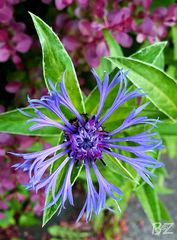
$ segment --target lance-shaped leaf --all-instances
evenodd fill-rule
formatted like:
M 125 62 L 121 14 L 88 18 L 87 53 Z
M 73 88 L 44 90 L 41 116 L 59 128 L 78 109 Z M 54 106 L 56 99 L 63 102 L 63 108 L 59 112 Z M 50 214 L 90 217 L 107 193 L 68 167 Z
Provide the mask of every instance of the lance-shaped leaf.
M 160 42 L 141 49 L 137 52 L 131 55 L 130 58 L 141 60 L 141 61 L 149 63 L 158 67 L 160 66 L 159 63 L 162 65 L 161 58 L 162 60 L 163 51 L 167 43 L 168 42 Z M 122 52 L 120 52 L 119 46 L 114 39 L 109 31 L 105 30 L 104 33 L 105 38 L 108 44 L 111 51 L 110 52 L 110 57 L 120 57 L 122 56 Z M 97 87 L 90 93 L 90 94 L 87 98 L 85 103 L 86 105 L 86 110 L 90 112 L 95 113 L 98 106 L 96 103 L 93 107 L 92 100 L 97 103 L 99 103 L 99 95 Z M 110 68 L 111 69 L 107 72 L 114 76 L 117 70 L 114 69 L 112 72 L 112 64 L 108 65 L 108 60 L 103 58 L 102 60 L 105 65 L 102 64 L 102 67 L 107 66 L 104 70 L 108 71 L 107 67 L 109 66 Z M 117 88 L 115 86 L 114 88 L 110 95 L 108 95 L 107 102 L 112 101 L 112 98 L 113 94 L 117 92 Z M 97 68 L 97 71 L 99 76 L 101 76 L 101 80 L 103 78 L 102 73 L 103 75 L 103 69 L 102 68 L 100 72 L 100 66 L 99 68 L 99 72 Z
M 170 214 L 167 209 L 163 202 L 160 200 L 159 201 L 160 211 L 161 215 L 161 219 L 167 223 L 173 223 L 173 219 L 171 218 Z
M 173 46 L 174 56 L 174 60 L 177 60 L 177 23 L 176 25 L 172 27 L 172 34 Z
M 34 136 L 59 136 L 60 132 L 60 129 L 57 129 L 53 127 L 45 127 L 35 131 L 30 131 L 29 129 L 31 125 L 34 125 L 31 123 L 27 123 L 28 117 L 24 115 L 18 110 L 14 110 L 10 111 L 3 113 L 0 114 L 0 132 L 5 133 L 16 134 Z M 34 110 L 31 108 L 26 107 L 21 109 L 22 110 L 28 114 L 34 115 Z M 46 111 L 46 110 L 44 109 L 42 110 L 45 115 Z M 59 119 L 53 119 L 58 121 L 61 119 L 57 118 Z
M 135 178 L 127 168 L 123 165 L 121 161 L 120 161 L 116 158 L 107 154 L 104 154 L 104 158 L 103 156 L 104 161 L 106 164 L 111 170 L 112 171 L 116 173 L 117 174 L 119 174 L 133 182 L 137 181 L 136 180 Z M 138 182 L 137 183 L 138 185 Z
M 161 222 L 161 217 L 159 201 L 156 191 L 147 184 L 146 184 L 136 190 L 136 195 L 139 201 L 143 208 L 143 209 L 147 216 L 149 220 L 152 224 L 154 223 Z
M 141 61 L 149 63 L 163 69 L 164 62 L 163 53 L 165 46 L 166 48 L 167 42 L 158 42 L 156 43 L 141 49 L 137 52 L 131 55 L 130 57 L 134 59 L 141 60 Z
M 120 58 L 108 58 L 116 67 L 120 68 L 124 67 L 124 70 L 129 70 L 129 75 L 128 77 L 134 85 L 140 88 L 146 93 L 147 93 L 147 96 L 150 100 L 157 108 L 168 116 L 172 119 L 175 120 L 177 119 L 177 98 L 174 96 L 177 96 L 177 85 L 175 81 L 164 72 L 150 64 L 137 60 L 129 58 L 122 58 L 118 57 Z
M 108 45 L 110 52 L 110 56 L 113 57 L 123 56 L 123 54 L 122 50 L 120 46 L 113 36 L 112 36 L 111 32 L 106 29 L 104 30 L 103 31 L 104 37 Z
M 158 129 L 157 129 L 160 134 L 160 135 L 165 136 L 177 136 L 177 123 L 168 123 L 164 122 L 162 123 L 158 123 Z
M 31 13 L 30 13 L 34 23 L 36 30 L 38 34 L 42 49 L 43 61 L 43 70 L 45 82 L 48 88 L 49 88 L 48 83 L 49 78 L 54 84 L 60 82 L 62 78 L 64 73 L 65 73 L 65 81 L 67 90 L 70 97 L 72 101 L 75 106 L 81 113 L 85 112 L 84 108 L 84 104 L 82 95 L 72 61 L 58 37 L 52 30 L 52 28 L 50 27 L 38 17 Z

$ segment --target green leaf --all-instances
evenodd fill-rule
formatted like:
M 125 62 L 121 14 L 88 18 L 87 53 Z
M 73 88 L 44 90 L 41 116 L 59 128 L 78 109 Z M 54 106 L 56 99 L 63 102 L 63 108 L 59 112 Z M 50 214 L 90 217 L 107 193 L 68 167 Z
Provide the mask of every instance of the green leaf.
M 160 0 L 154 0 L 156 1 L 152 1 L 150 8 L 152 10 L 153 10 L 160 6 L 163 7 L 167 7 L 176 2 L 174 1 L 176 0 L 162 0 L 164 1 Z
M 108 198 L 107 202 L 106 203 L 109 207 L 113 207 L 116 215 L 116 219 L 118 220 L 121 219 L 126 208 L 129 200 L 132 194 L 133 190 L 133 185 L 132 183 L 127 181 L 128 182 L 126 182 L 122 185 L 121 190 L 123 193 L 123 195 L 119 201 L 117 202 L 112 198 Z M 119 211 L 118 207 L 120 208 L 121 212 Z
M 166 207 L 162 201 L 160 200 L 159 199 L 159 203 L 161 218 L 162 220 L 169 223 L 172 223 L 173 221 Z
M 177 123 L 172 123 L 160 122 L 162 123 L 158 123 L 157 126 L 158 126 L 157 131 L 158 131 L 160 135 L 165 136 L 177 136 Z
M 163 53 L 165 46 L 166 48 L 167 42 L 158 42 L 154 44 L 141 49 L 137 52 L 130 56 L 130 58 L 136 59 L 145 62 L 149 63 L 163 69 L 164 64 Z
M 93 221 L 94 225 L 93 223 L 93 228 L 95 232 L 99 232 L 101 230 L 104 223 L 104 212 L 102 211 L 97 215 L 92 216 L 94 217 Z
M 172 38 L 173 42 L 174 56 L 174 60 L 177 60 L 177 23 L 176 25 L 172 27 Z
M 112 64 L 107 59 L 103 58 L 101 58 L 99 66 L 96 68 L 96 71 L 101 80 L 105 79 L 104 78 L 104 76 L 105 72 L 103 71 L 107 71 L 108 73 L 112 72 L 113 68 Z
M 160 69 L 164 70 L 165 63 L 165 59 L 164 52 L 161 52 L 161 53 L 153 64 L 154 65 Z
M 147 98 L 149 98 L 152 103 L 161 111 L 171 118 L 171 119 L 176 120 L 177 118 L 177 98 L 173 97 L 177 95 L 177 85 L 174 80 L 165 73 L 159 69 L 149 64 L 136 60 L 129 58 L 106 58 L 109 59 L 116 67 L 120 68 L 124 67 L 124 70 L 129 70 L 129 72 L 128 77 L 134 85 L 140 88 L 146 93 L 147 93 Z
M 1 218 L 0 223 L 0 228 L 5 228 L 9 226 L 10 225 L 11 225 L 15 224 L 14 213 L 14 211 L 12 210 L 6 210 L 3 214 L 5 215 L 3 216 L 5 217 Z
M 104 154 L 103 158 L 105 163 L 106 163 L 106 164 L 111 170 L 117 174 L 119 174 L 125 177 L 126 178 L 127 178 L 133 182 L 136 182 L 136 179 L 135 178 L 127 168 L 125 167 L 124 166 L 118 159 L 114 157 L 109 155 L 110 154 Z
M 121 48 L 117 41 L 115 40 L 110 31 L 109 31 L 105 29 L 106 30 L 103 30 L 104 37 L 108 45 L 110 52 L 110 56 L 113 57 L 123 56 L 123 53 Z
M 166 70 L 166 73 L 173 78 L 175 78 L 176 74 L 177 71 L 175 70 L 177 70 L 175 65 L 172 65 L 172 64 L 168 66 Z
M 177 144 L 177 135 L 173 136 L 168 135 L 166 136 L 162 136 L 165 144 L 166 145 L 166 149 L 168 154 L 170 158 L 175 158 L 177 155 L 177 146 L 176 148 Z
M 175 193 L 174 192 L 174 190 L 172 189 L 170 189 L 164 186 L 158 186 L 157 184 L 156 188 L 158 193 L 160 194 L 167 195 Z
M 70 97 L 72 102 L 78 110 L 81 113 L 85 112 L 83 98 L 79 85 L 73 64 L 71 60 L 71 59 L 63 46 L 58 37 L 47 24 L 34 14 L 30 13 L 31 16 L 33 20 L 36 30 L 38 34 L 42 49 L 43 61 L 43 71 L 46 85 L 49 89 L 48 82 L 49 78 L 54 84 L 60 82 L 65 71 L 65 80 L 67 91 Z
M 52 225 L 54 226 L 50 226 L 48 229 L 49 233 L 53 236 L 58 238 L 56 239 L 61 239 L 66 240 L 66 239 L 70 240 L 79 239 L 84 239 L 89 236 L 90 236 L 90 233 L 86 232 L 82 232 L 78 231 L 75 229 L 74 229 L 67 227 L 63 227 L 56 225 Z
M 33 123 L 28 123 L 26 122 L 29 118 L 24 115 L 17 110 L 13 110 L 11 111 L 10 111 L 3 113 L 0 114 L 0 132 L 14 134 L 19 134 L 31 136 L 59 136 L 60 132 L 60 130 L 53 127 L 45 127 L 35 131 L 30 131 L 29 128 L 32 124 Z M 22 110 L 29 114 L 34 114 L 34 110 L 31 108 L 24 108 L 20 109 Z M 43 113 L 46 113 L 45 109 L 42 110 L 44 110 Z
M 112 57 L 123 56 L 123 53 L 121 48 L 118 43 L 113 37 L 111 33 L 106 29 L 103 30 L 104 37 L 108 45 L 110 52 L 110 56 Z M 106 71 L 110 74 L 113 70 L 113 66 L 112 66 L 111 62 L 110 62 L 106 59 L 105 58 L 101 58 L 99 66 L 96 69 L 98 75 L 102 80 L 104 77 L 104 71 Z
M 118 125 L 122 123 L 123 121 L 128 115 L 132 110 L 132 107 L 127 107 L 121 106 L 105 121 L 104 125 L 107 129 L 115 129 Z M 139 115 L 140 116 L 147 116 L 147 117 L 156 119 L 159 118 L 162 120 L 167 118 L 164 114 L 157 110 L 158 111 L 154 111 L 154 109 L 150 110 L 152 109 L 145 108 Z
M 130 58 L 141 60 L 145 62 L 153 64 L 158 66 L 159 59 L 160 59 L 167 42 L 159 42 L 144 48 L 140 50 L 136 53 L 130 56 Z M 96 112 L 99 102 L 99 93 L 97 88 L 96 86 L 92 92 L 91 92 L 87 98 L 85 103 L 86 105 L 86 112 L 93 114 Z M 110 53 L 111 57 L 116 56 L 121 56 L 123 55 L 118 44 L 112 36 L 110 32 L 106 29 L 104 32 L 105 39 L 106 39 L 111 51 Z M 101 62 L 100 66 L 97 68 L 97 72 L 100 78 L 103 79 L 104 70 L 110 73 L 111 68 L 112 69 L 111 65 L 108 64 L 108 60 L 106 59 L 102 59 Z M 113 90 L 108 96 L 107 99 L 107 103 L 108 103 L 112 101 L 113 97 L 117 92 L 117 88 L 115 86 Z M 117 73 L 118 69 L 114 69 L 111 73 L 111 77 L 109 78 L 113 78 L 116 73 Z M 109 105 L 107 104 L 107 107 L 103 108 L 106 110 L 107 109 Z M 115 114 L 117 118 L 118 115 L 119 114 Z M 95 103 L 93 107 L 93 102 Z M 121 115 L 120 113 L 119 116 Z
M 161 217 L 159 201 L 156 191 L 147 184 L 144 185 L 136 191 L 136 195 L 141 205 L 149 220 L 152 224 L 154 223 L 161 222 Z
M 26 212 L 24 213 L 20 216 L 19 223 L 20 226 L 27 226 L 25 227 L 29 226 L 33 226 L 36 225 L 40 223 L 39 220 L 40 219 L 37 219 L 33 212 Z

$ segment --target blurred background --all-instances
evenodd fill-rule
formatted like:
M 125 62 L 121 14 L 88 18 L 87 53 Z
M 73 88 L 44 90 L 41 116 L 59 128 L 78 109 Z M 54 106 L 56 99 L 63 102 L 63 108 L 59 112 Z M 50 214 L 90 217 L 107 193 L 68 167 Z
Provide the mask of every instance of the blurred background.
M 90 73 L 91 67 L 98 67 L 102 56 L 109 56 L 109 49 L 101 30 L 106 28 L 110 31 L 116 42 L 120 45 L 125 56 L 132 54 L 142 48 L 158 41 L 168 41 L 164 54 L 165 71 L 175 79 L 177 75 L 177 4 L 172 0 L 137 0 L 127 1 L 101 0 L 97 1 L 91 0 L 38 0 L 34 1 L 26 0 L 0 0 L 0 113 L 8 111 L 17 107 L 22 107 L 27 105 L 26 97 L 37 98 L 48 92 L 44 84 L 42 72 L 41 49 L 37 35 L 28 11 L 37 15 L 53 28 L 63 43 L 74 63 L 82 90 L 87 95 L 95 84 Z M 42 209 L 45 201 L 43 192 L 36 193 L 27 191 L 22 185 L 28 181 L 28 175 L 23 172 L 15 172 L 11 166 L 15 164 L 17 159 L 7 154 L 8 151 L 34 151 L 49 147 L 52 143 L 52 139 L 46 138 L 12 135 L 0 132 L 0 240 L 13 239 L 37 240 L 58 239 L 99 239 L 113 239 L 118 240 L 125 239 L 177 239 L 177 227 L 172 226 L 170 230 L 174 233 L 170 235 L 152 235 L 152 226 L 133 195 L 127 199 L 128 208 L 118 216 L 105 212 L 90 223 L 85 223 L 84 219 L 75 225 L 74 219 L 78 215 L 77 206 L 74 210 L 69 208 L 58 217 L 57 216 L 42 229 L 41 222 Z M 163 157 L 167 169 L 165 183 L 169 188 L 161 192 L 162 198 L 170 212 L 174 223 L 177 219 L 177 210 L 176 206 L 177 198 L 174 190 L 177 188 L 177 162 L 176 155 L 177 137 L 169 136 L 163 139 L 166 145 L 166 151 Z M 83 185 L 79 182 L 76 187 L 75 195 L 79 203 L 82 198 Z

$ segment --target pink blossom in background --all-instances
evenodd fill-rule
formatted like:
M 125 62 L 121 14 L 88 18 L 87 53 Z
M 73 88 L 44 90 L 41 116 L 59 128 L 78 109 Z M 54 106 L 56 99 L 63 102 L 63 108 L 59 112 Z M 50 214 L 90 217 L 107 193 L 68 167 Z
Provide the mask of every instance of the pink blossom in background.
M 0 133 L 0 146 L 4 146 L 3 147 L 5 146 L 12 145 L 14 142 L 13 136 L 9 134 L 5 133 Z
M 73 0 L 55 0 L 55 5 L 58 10 L 62 10 L 63 9 L 69 5 L 72 4 Z
M 8 83 L 5 87 L 5 90 L 10 93 L 17 93 L 20 89 L 22 87 L 22 83 L 18 82 L 14 80 L 12 80 L 12 81 Z
M 82 8 L 86 8 L 88 5 L 89 0 L 77 0 L 77 2 L 80 8 L 81 7 Z
M 133 43 L 132 33 L 136 35 L 136 41 L 140 43 L 144 42 L 146 39 L 151 43 L 164 39 L 167 35 L 167 27 L 174 25 L 177 21 L 177 4 L 173 4 L 167 8 L 168 7 L 158 7 L 153 11 L 149 11 L 153 0 L 136 0 L 124 2 L 113 2 L 109 4 L 109 11 L 108 8 L 108 1 L 106 0 L 95 1 L 77 0 L 75 5 L 73 5 L 75 17 L 72 17 L 63 12 L 57 16 L 56 21 L 55 29 L 59 34 L 66 48 L 70 53 L 75 64 L 79 64 L 83 63 L 85 59 L 90 66 L 95 67 L 99 65 L 100 61 L 100 57 L 105 56 L 109 53 L 108 49 L 104 42 L 104 38 L 102 32 L 103 29 L 108 29 L 112 34 L 116 41 L 124 48 L 130 48 Z M 63 3 L 70 5 L 71 1 L 58 1 L 61 9 Z M 142 5 L 142 9 L 138 8 Z
M 16 22 L 14 18 L 14 11 L 15 5 L 20 3 L 20 0 L 1 0 L 0 3 L 0 62 L 5 62 L 9 60 L 11 58 L 14 64 L 18 66 L 21 62 L 21 57 L 17 54 L 22 53 L 26 53 L 30 48 L 32 44 L 32 38 L 28 35 L 25 32 L 25 24 L 20 22 Z
M 93 30 L 91 26 L 91 22 L 86 19 L 83 19 L 78 22 L 78 26 L 80 33 L 84 36 L 88 37 L 92 35 L 93 34 L 92 31 Z
M 126 48 L 128 48 L 132 46 L 133 42 L 133 40 L 127 33 L 123 32 L 114 32 L 113 35 L 114 37 L 120 45 Z
M 0 22 L 4 24 L 8 24 L 12 19 L 13 15 L 13 10 L 12 6 L 5 2 L 4 3 L 0 5 Z
M 84 63 L 84 58 L 89 65 L 94 67 L 98 65 L 102 56 L 106 56 L 109 52 L 107 47 L 104 42 L 104 38 L 101 31 L 105 28 L 109 30 L 120 45 L 125 48 L 130 48 L 133 43 L 132 33 L 136 35 L 136 41 L 140 43 L 144 42 L 147 38 L 151 43 L 164 39 L 167 35 L 168 27 L 177 23 L 177 4 L 173 4 L 168 7 L 159 7 L 152 11 L 150 9 L 153 0 L 114 1 L 110 2 L 107 0 L 94 1 L 82 0 L 40 0 L 45 4 L 52 4 L 58 11 L 58 12 L 55 22 L 55 31 L 57 31 L 65 47 L 69 52 L 73 60 L 76 65 Z M 16 23 L 13 13 L 14 13 L 14 5 L 19 3 L 21 0 L 0 0 L 0 23 L 6 24 L 2 27 L 0 27 L 0 62 L 5 62 L 10 59 L 11 59 L 18 68 L 22 65 L 21 54 L 28 52 L 32 45 L 32 39 L 29 35 L 25 33 L 25 25 L 22 23 Z M 70 6 L 73 10 L 73 15 L 64 10 Z M 138 7 L 142 5 L 142 9 Z
M 74 51 L 80 47 L 80 44 L 81 46 L 79 39 L 74 36 L 67 36 L 63 38 L 62 41 L 64 45 L 64 46 L 67 50 L 72 52 L 73 51 Z
M 0 148 L 0 157 L 4 156 L 5 154 L 5 149 Z
M 93 1 L 93 5 L 91 10 L 94 17 L 95 16 L 101 18 L 103 18 L 106 12 L 106 6 L 108 1 L 106 0 L 101 0 L 97 1 Z
M 0 48 L 0 62 L 5 62 L 10 58 L 11 54 L 10 50 L 8 46 L 9 45 L 4 44 L 6 43 L 1 43 Z
M 1 196 L 8 196 L 4 199 L 0 199 L 0 210 L 2 211 L 8 209 L 8 204 L 5 204 L 8 202 L 14 199 L 18 200 L 18 201 L 23 203 L 27 199 L 25 198 L 29 197 L 17 191 L 17 187 L 19 184 L 23 185 L 27 183 L 29 178 L 28 174 L 24 171 L 20 171 L 18 175 L 15 172 L 14 168 L 11 167 L 16 163 L 17 159 L 13 156 L 7 153 L 9 149 L 13 149 L 15 147 L 20 151 L 25 149 L 31 146 L 36 139 L 37 138 L 26 136 L 20 136 L 22 135 L 15 136 L 4 133 L 0 133 L 0 169 L 3 169 L 3 171 L 0 171 L 0 190 Z M 44 193 L 40 192 L 37 196 L 35 192 L 30 192 L 30 197 L 32 201 L 34 212 L 36 216 L 40 216 L 42 212 L 44 205 L 45 198 L 44 197 Z M 43 145 L 50 146 L 44 140 L 42 140 Z M 27 209 L 31 209 L 31 202 L 29 202 L 29 206 L 27 206 Z M 2 217 L 4 216 L 3 214 Z
M 34 210 L 34 211 L 37 216 L 41 216 L 45 203 L 45 199 L 44 194 L 42 191 L 39 191 L 37 195 L 34 191 L 31 191 L 31 197 L 30 195 L 31 201 L 35 203 Z
M 24 25 L 23 23 L 19 23 L 13 22 L 11 26 L 7 26 L 6 28 L 2 29 L 0 29 L 1 36 L 0 39 L 0 62 L 6 62 L 11 57 L 13 62 L 18 65 L 21 61 L 20 56 L 19 57 L 18 53 L 26 53 L 30 48 L 32 44 L 32 38 L 26 34 L 24 32 Z
M 34 143 L 36 139 L 34 137 L 19 135 L 17 135 L 16 138 L 19 144 L 18 150 L 20 151 L 21 150 L 25 149 L 29 147 Z
M 173 5 L 169 6 L 166 17 L 165 16 L 164 24 L 167 26 L 172 26 L 176 24 L 177 22 L 177 3 L 175 4 L 171 4 Z
M 12 41 L 14 43 L 15 49 L 17 52 L 23 53 L 26 53 L 29 49 L 32 43 L 32 39 L 26 34 L 22 32 L 15 32 L 17 33 L 13 36 Z

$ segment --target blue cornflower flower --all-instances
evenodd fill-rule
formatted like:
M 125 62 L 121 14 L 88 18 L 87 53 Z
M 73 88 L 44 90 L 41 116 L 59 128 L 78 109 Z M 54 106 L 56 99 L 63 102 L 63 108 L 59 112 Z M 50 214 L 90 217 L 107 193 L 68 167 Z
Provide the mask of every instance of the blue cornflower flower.
M 110 82 L 107 72 L 102 83 L 95 70 L 91 70 L 96 80 L 100 96 L 100 100 L 98 109 L 95 115 L 83 114 L 79 113 L 72 103 L 67 93 L 65 86 L 64 76 L 60 85 L 60 93 L 57 91 L 55 86 L 50 82 L 51 91 L 49 95 L 43 96 L 40 100 L 34 99 L 28 99 L 29 105 L 33 108 L 36 115 L 35 117 L 29 114 L 22 112 L 30 118 L 27 122 L 36 122 L 29 130 L 34 130 L 42 128 L 46 126 L 51 126 L 62 130 L 64 135 L 64 140 L 61 144 L 39 152 L 22 154 L 14 153 L 17 156 L 21 157 L 26 161 L 15 165 L 16 169 L 22 169 L 29 172 L 29 181 L 28 188 L 38 191 L 39 189 L 44 188 L 46 193 L 52 192 L 53 199 L 46 207 L 54 206 L 61 197 L 61 205 L 60 210 L 65 207 L 66 199 L 72 205 L 74 205 L 72 190 L 71 177 L 73 168 L 79 163 L 85 166 L 87 186 L 88 187 L 86 201 L 79 215 L 78 221 L 86 211 L 86 219 L 90 220 L 92 213 L 99 214 L 102 208 L 106 208 L 106 201 L 107 195 L 111 197 L 115 200 L 119 200 L 122 194 L 121 190 L 109 182 L 103 177 L 98 168 L 97 163 L 99 161 L 104 163 L 103 158 L 104 153 L 111 155 L 126 163 L 130 164 L 149 185 L 153 186 L 149 179 L 153 174 L 147 169 L 161 167 L 163 164 L 157 161 L 146 153 L 150 151 L 162 148 L 162 144 L 160 140 L 154 137 L 157 133 L 151 131 L 156 125 L 157 120 L 149 119 L 145 116 L 137 116 L 147 105 L 147 103 L 131 111 L 119 127 L 109 132 L 104 129 L 103 124 L 122 104 L 131 99 L 145 95 L 138 89 L 131 91 L 127 91 L 127 82 L 126 78 L 127 72 L 119 71 Z M 119 133 L 127 128 L 138 124 L 145 124 L 150 125 L 149 129 L 133 136 L 119 137 Z M 101 114 L 107 97 L 111 89 L 118 84 L 119 89 L 115 98 L 112 104 L 104 114 Z M 65 165 L 68 164 L 68 168 L 65 175 L 61 188 L 56 192 L 56 185 L 58 177 Z M 57 116 L 62 121 L 55 121 L 42 112 L 38 106 L 45 108 Z M 68 109 L 76 118 L 68 120 L 61 108 L 63 106 Z M 56 161 L 61 161 L 57 169 L 49 175 L 48 171 L 49 167 Z M 98 183 L 98 187 L 95 187 L 92 180 L 90 170 L 92 168 Z M 122 154 L 122 150 L 132 153 L 131 157 Z M 131 146 L 120 145 L 121 142 L 131 142 Z

